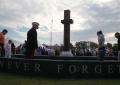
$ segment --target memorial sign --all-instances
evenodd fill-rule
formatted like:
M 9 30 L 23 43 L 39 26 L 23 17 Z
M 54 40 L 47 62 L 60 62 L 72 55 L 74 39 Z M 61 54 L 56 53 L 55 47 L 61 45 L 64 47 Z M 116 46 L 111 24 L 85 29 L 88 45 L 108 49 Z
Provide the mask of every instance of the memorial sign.
M 95 61 L 89 60 L 91 61 L 77 60 L 60 60 L 44 59 L 30 59 L 32 60 L 26 59 L 14 59 L 0 58 L 0 71 L 7 72 L 19 73 L 28 74 L 43 76 L 58 77 L 67 78 L 65 77 L 78 78 L 109 78 L 120 78 L 120 62 L 114 61 L 103 61 L 105 62 L 99 61 Z

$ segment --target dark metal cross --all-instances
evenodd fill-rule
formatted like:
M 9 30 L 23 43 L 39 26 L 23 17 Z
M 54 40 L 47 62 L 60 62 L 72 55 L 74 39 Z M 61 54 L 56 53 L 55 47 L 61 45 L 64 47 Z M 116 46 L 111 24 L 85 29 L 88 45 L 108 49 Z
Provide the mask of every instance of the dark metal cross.
M 64 10 L 64 20 L 61 20 L 61 23 L 64 24 L 64 51 L 69 51 L 70 49 L 70 24 L 73 24 L 73 20 L 71 19 L 70 18 L 70 10 Z

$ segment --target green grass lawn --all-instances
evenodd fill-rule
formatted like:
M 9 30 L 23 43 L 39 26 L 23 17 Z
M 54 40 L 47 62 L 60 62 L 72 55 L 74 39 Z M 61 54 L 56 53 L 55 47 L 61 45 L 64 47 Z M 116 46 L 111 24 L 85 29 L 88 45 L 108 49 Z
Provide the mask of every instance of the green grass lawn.
M 48 78 L 36 77 L 19 75 L 15 74 L 7 73 L 0 72 L 0 85 L 120 85 L 120 79 L 58 79 Z

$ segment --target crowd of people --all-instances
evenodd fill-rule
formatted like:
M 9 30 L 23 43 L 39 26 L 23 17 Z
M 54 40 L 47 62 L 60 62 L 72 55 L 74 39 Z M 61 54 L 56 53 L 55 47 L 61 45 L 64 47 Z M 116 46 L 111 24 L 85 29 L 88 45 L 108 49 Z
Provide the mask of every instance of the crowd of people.
M 46 46 L 42 46 L 44 45 L 40 46 L 36 49 L 35 48 L 35 52 L 34 55 L 38 56 L 36 55 L 40 56 L 38 55 L 44 55 L 55 56 L 56 55 L 55 51 L 56 53 L 56 50 L 50 47 Z M 25 44 L 23 44 L 19 45 L 16 49 L 16 54 L 25 54 L 26 48 L 25 49 Z
M 84 50 L 80 49 L 82 50 L 76 50 L 72 51 L 73 55 L 76 56 L 98 56 L 98 49 L 90 50 Z M 112 56 L 118 56 L 118 52 L 119 51 L 115 50 L 109 48 L 106 48 L 105 51 L 105 56 L 109 56 L 107 57 Z
M 48 46 L 38 46 L 37 37 L 37 31 L 36 31 L 39 27 L 39 23 L 35 22 L 32 23 L 32 27 L 27 33 L 27 39 L 24 44 L 22 44 L 16 48 L 15 47 L 14 42 L 13 44 L 12 40 L 7 40 L 9 41 L 5 42 L 5 35 L 9 32 L 5 29 L 1 32 L 0 33 L 0 56 L 5 56 L 7 58 L 11 58 L 11 54 L 12 55 L 16 54 L 14 53 L 19 54 L 23 54 L 26 56 L 24 57 L 29 59 L 33 58 L 34 55 L 48 55 L 53 56 L 57 55 L 58 51 L 57 51 L 54 49 Z M 90 51 L 90 50 L 83 51 L 81 50 L 82 51 L 71 50 L 73 54 L 73 55 L 80 56 L 84 56 L 88 55 L 89 56 L 94 56 L 92 55 L 98 56 L 100 60 L 103 60 L 105 55 L 112 56 L 114 55 L 113 50 L 109 49 L 106 49 L 105 46 L 105 40 L 104 35 L 102 31 L 98 31 L 97 33 L 98 39 L 98 47 L 97 51 L 96 49 Z M 116 33 L 115 36 L 118 40 L 118 52 L 120 55 L 120 33 Z

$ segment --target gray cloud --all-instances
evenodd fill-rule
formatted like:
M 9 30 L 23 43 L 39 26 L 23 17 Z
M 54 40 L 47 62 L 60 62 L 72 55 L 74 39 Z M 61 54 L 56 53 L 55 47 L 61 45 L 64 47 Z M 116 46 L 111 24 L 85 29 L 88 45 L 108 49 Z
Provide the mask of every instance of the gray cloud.
M 17 23 L 18 21 L 18 24 L 25 23 L 26 23 L 26 19 L 29 20 L 32 18 L 36 17 L 36 15 L 42 16 L 46 16 L 46 17 L 50 14 L 51 14 L 49 11 L 51 5 L 50 4 L 47 0 L 46 3 L 41 0 L 42 1 L 28 0 L 23 0 L 25 1 L 17 0 L 0 0 L 0 11 L 1 9 L 0 14 L 0 23 L 5 24 L 9 23 L 10 22 Z
M 61 29 L 59 25 L 63 25 L 60 22 L 61 19 L 63 19 L 63 13 L 64 9 L 70 9 L 71 11 L 71 17 L 73 18 L 74 22 L 73 27 L 75 27 L 70 29 L 74 29 L 71 31 L 71 41 L 90 40 L 88 39 L 97 37 L 96 34 L 96 33 L 98 30 L 102 30 L 104 33 L 108 33 L 113 32 L 120 31 L 120 23 L 119 25 L 120 19 L 120 9 L 119 11 L 120 5 L 119 7 L 120 1 L 118 0 L 114 0 L 110 2 L 99 4 L 97 2 L 93 2 L 93 0 L 70 0 L 63 0 L 65 1 L 56 0 L 50 1 L 52 0 L 44 0 L 46 1 L 40 0 L 39 1 L 33 0 L 23 0 L 25 1 L 17 0 L 0 0 L 0 23 L 1 25 L 13 27 L 11 30 L 14 30 L 18 26 L 17 25 L 22 27 L 25 23 L 26 24 L 33 22 L 31 21 L 37 19 L 42 22 L 39 23 L 42 24 L 44 27 L 37 31 L 46 31 L 47 35 L 49 35 L 50 26 L 50 18 L 53 17 L 55 23 L 53 28 L 56 29 L 58 29 L 56 33 L 54 30 L 53 37 L 53 42 L 56 43 L 61 43 L 63 40 L 63 32 L 57 32 Z M 28 27 L 26 27 L 25 30 L 23 29 L 18 28 L 17 32 L 21 32 L 25 33 L 26 32 Z M 46 38 L 44 38 L 40 37 L 42 42 L 45 41 L 49 41 L 48 39 L 49 36 Z M 74 30 L 76 28 L 80 29 L 79 28 L 79 26 L 83 28 L 83 30 Z M 82 23 L 81 17 L 85 19 L 84 23 L 83 21 Z M 19 34 L 18 36 L 18 40 L 20 38 L 21 34 Z M 11 34 L 8 36 L 14 36 L 11 31 Z M 26 36 L 22 36 L 21 38 L 25 39 Z M 13 24 L 16 25 L 16 27 L 14 26 L 13 25 Z M 36 16 L 40 16 L 41 17 L 36 17 Z M 43 36 L 45 35 L 41 35 L 39 36 Z M 77 27 L 76 25 L 77 23 Z M 58 37 L 59 35 L 59 39 Z
M 11 39 L 16 40 L 20 42 L 22 42 L 27 38 L 24 37 L 25 33 L 23 32 L 19 32 L 21 31 L 16 30 L 13 28 L 12 28 L 5 26 L 0 25 L 0 31 L 4 30 L 2 29 L 7 29 L 8 30 L 7 37 Z
M 120 5 L 119 6 L 120 2 L 118 1 L 113 1 L 111 2 L 106 4 L 102 6 L 97 4 L 90 4 L 84 7 L 83 10 L 84 8 L 83 12 L 79 11 L 79 9 L 76 11 L 78 11 L 77 13 L 83 17 L 87 19 L 87 21 L 83 24 L 82 24 L 85 28 L 88 27 L 90 28 L 87 30 L 80 31 L 74 32 L 71 33 L 71 37 L 73 41 L 79 40 L 77 41 L 84 40 L 89 40 L 89 38 L 92 38 L 97 37 L 96 34 L 96 33 L 98 30 L 102 30 L 105 33 L 115 32 L 120 31 L 120 9 L 119 11 Z

